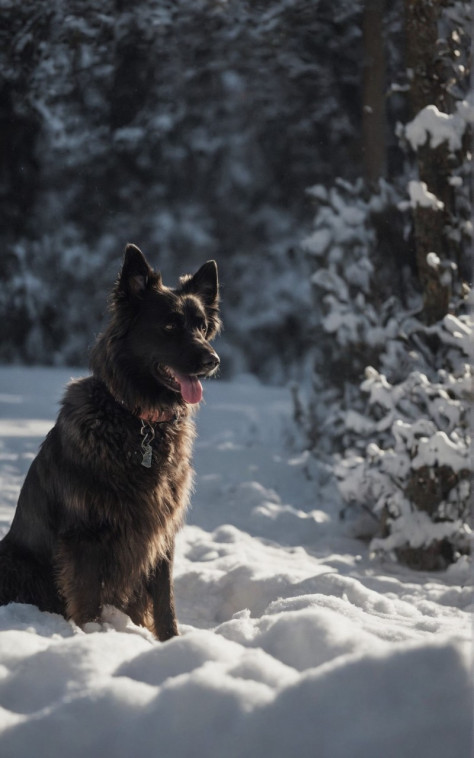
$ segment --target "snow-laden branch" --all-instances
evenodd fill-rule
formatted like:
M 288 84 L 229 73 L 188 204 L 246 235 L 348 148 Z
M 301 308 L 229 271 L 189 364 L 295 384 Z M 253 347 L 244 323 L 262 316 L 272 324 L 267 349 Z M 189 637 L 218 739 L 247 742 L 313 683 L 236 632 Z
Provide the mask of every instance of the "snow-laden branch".
M 405 135 L 413 150 L 415 151 L 429 140 L 431 148 L 436 148 L 444 142 L 448 143 L 449 148 L 452 152 L 461 149 L 463 136 L 468 124 L 474 123 L 474 107 L 467 99 L 456 104 L 456 111 L 452 114 L 443 113 L 434 105 L 428 105 L 419 112 L 414 119 L 405 126 Z

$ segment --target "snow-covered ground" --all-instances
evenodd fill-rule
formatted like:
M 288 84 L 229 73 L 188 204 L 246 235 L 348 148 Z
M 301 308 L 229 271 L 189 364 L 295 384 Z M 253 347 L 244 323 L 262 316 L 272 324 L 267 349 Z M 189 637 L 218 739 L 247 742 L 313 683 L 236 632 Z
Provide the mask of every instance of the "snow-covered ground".
M 195 459 L 197 474 L 192 508 L 178 542 L 175 585 L 182 636 L 161 645 L 115 609 L 107 609 L 103 624 L 80 629 L 58 616 L 44 613 L 31 606 L 12 605 L 0 609 L 0 755 L 4 758 L 49 758 L 54 755 L 125 758 L 166 755 L 175 758 L 290 757 L 306 758 L 468 758 L 471 744 L 471 589 L 466 565 L 441 574 L 419 574 L 388 563 L 370 560 L 365 545 L 345 534 L 338 518 L 334 495 L 323 471 L 287 448 L 291 402 L 285 390 L 262 387 L 252 379 L 206 384 L 206 404 L 200 409 Z M 0 372 L 0 528 L 3 535 L 11 519 L 22 480 L 42 438 L 53 423 L 61 391 L 71 372 L 61 370 L 2 368 Z

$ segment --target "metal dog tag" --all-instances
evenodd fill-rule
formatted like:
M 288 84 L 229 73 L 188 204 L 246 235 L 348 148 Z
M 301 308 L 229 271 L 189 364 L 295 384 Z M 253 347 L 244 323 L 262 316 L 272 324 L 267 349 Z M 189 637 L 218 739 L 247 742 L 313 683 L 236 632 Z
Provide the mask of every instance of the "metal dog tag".
M 152 462 L 152 449 L 151 445 L 147 444 L 148 445 L 142 445 L 143 455 L 141 463 L 141 465 L 147 468 L 151 468 Z
M 140 433 L 143 438 L 141 443 L 142 457 L 141 465 L 147 468 L 151 468 L 152 464 L 152 452 L 153 454 L 151 443 L 155 437 L 155 432 L 153 428 L 150 424 L 146 423 L 142 420 L 141 432 Z

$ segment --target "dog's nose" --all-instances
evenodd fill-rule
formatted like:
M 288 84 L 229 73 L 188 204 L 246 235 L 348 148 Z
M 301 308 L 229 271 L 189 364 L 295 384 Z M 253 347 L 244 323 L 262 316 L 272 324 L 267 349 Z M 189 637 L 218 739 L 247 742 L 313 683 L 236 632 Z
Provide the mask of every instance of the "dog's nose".
M 210 372 L 210 371 L 214 370 L 219 366 L 220 362 L 219 356 L 214 351 L 205 356 L 202 363 L 203 369 Z

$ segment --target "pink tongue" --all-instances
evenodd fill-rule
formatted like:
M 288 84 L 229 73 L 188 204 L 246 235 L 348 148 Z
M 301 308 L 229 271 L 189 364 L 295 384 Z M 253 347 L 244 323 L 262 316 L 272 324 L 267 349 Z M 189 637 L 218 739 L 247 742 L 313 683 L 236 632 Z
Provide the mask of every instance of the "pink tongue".
M 201 383 L 196 377 L 186 376 L 175 373 L 175 378 L 179 383 L 182 396 L 187 403 L 194 404 L 199 403 L 202 399 L 203 391 Z

